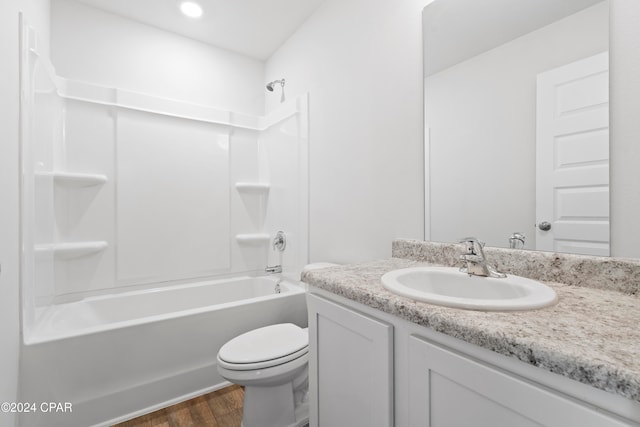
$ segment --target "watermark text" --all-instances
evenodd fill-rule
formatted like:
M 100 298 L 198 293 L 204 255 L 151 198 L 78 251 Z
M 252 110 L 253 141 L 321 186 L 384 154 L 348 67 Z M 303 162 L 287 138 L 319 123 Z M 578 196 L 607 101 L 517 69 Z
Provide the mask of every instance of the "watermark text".
M 5 413 L 34 413 L 38 412 L 47 413 L 72 413 L 72 403 L 68 402 L 4 402 L 0 404 L 0 412 Z

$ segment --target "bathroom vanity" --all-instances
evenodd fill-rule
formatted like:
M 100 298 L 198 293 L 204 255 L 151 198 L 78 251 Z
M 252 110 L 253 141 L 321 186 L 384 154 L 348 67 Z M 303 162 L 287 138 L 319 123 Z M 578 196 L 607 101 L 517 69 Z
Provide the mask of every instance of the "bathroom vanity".
M 310 392 L 311 426 L 524 426 L 640 426 L 640 306 L 637 295 L 637 276 L 640 265 L 633 262 L 568 255 L 515 252 L 507 250 L 487 251 L 504 272 L 521 275 L 531 268 L 539 272 L 537 279 L 543 280 L 557 292 L 559 303 L 541 310 L 506 312 L 471 311 L 425 304 L 393 294 L 383 288 L 380 277 L 388 271 L 422 265 L 453 265 L 458 246 L 414 241 L 395 241 L 392 259 L 304 273 L 303 280 L 311 285 L 308 297 L 310 345 Z M 525 262 L 514 257 L 531 257 Z

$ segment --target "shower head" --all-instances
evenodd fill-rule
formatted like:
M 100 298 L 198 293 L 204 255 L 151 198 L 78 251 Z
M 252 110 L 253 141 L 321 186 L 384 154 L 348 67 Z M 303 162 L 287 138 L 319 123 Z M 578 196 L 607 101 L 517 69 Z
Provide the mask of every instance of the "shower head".
M 282 92 L 281 93 L 281 97 L 280 101 L 281 103 L 285 101 L 285 95 L 284 90 L 285 80 L 284 78 L 279 80 L 275 80 L 271 82 L 266 85 L 266 89 L 270 92 L 274 92 L 274 85 L 279 84 L 280 84 Z
M 275 91 L 274 90 L 274 85 L 279 84 L 282 86 L 280 87 L 284 87 L 285 83 L 285 79 L 284 78 L 280 80 L 275 80 L 271 82 L 266 85 L 266 89 L 271 92 Z

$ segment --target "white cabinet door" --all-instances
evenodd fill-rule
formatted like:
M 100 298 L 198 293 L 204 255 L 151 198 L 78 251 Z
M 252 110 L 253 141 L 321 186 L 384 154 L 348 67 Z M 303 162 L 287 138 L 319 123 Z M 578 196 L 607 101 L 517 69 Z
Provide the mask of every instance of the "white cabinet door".
M 359 427 L 387 427 L 393 425 L 393 329 L 390 325 L 310 293 L 307 298 L 309 314 L 310 367 L 310 421 L 312 427 L 336 427 L 340 426 Z
M 432 427 L 524 427 L 533 426 L 566 427 L 602 427 L 630 425 L 599 412 L 596 409 L 552 391 L 455 352 L 433 344 L 413 334 L 409 339 L 409 370 L 412 374 L 409 379 L 409 418 L 411 427 L 425 426 Z

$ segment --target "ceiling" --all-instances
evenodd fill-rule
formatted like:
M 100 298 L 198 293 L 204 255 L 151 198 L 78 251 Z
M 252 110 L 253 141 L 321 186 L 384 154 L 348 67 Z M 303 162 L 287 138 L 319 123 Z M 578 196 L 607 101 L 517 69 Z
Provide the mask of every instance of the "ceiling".
M 76 0 L 82 3 L 133 20 L 195 39 L 219 47 L 261 60 L 266 60 L 286 41 L 319 6 L 325 0 L 195 0 L 203 7 L 203 14 L 200 18 L 194 19 L 184 16 L 179 9 L 180 0 Z

